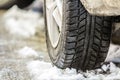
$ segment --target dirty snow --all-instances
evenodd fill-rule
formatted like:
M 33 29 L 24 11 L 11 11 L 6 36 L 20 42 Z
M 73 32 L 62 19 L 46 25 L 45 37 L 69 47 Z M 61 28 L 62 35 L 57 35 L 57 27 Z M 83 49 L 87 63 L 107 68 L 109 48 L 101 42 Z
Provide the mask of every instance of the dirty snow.
M 35 12 L 31 11 L 27 11 L 19 9 L 17 6 L 13 6 L 12 8 L 5 13 L 3 17 L 3 22 L 4 20 L 6 30 L 11 34 L 14 35 L 25 37 L 29 37 L 35 35 L 37 29 L 42 30 L 44 29 L 44 19 L 42 18 L 40 13 Z
M 20 74 L 19 74 L 15 71 L 9 68 L 2 68 L 4 69 L 0 70 L 0 80 L 22 80 L 23 79 L 24 80 L 24 77 L 19 75 L 22 75 Z

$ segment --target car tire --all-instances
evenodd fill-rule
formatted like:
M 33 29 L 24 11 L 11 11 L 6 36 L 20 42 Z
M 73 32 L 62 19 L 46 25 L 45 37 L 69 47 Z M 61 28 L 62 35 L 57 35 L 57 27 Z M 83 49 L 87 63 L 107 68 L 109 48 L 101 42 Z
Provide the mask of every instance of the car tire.
M 45 15 L 46 35 L 46 39 L 48 51 L 50 58 L 53 64 L 60 68 L 64 69 L 67 68 L 74 68 L 78 70 L 84 70 L 82 71 L 94 69 L 100 66 L 101 62 L 103 62 L 105 59 L 106 58 L 109 47 L 111 36 L 111 30 L 112 26 L 111 17 L 94 16 L 89 14 L 84 7 L 80 1 L 81 0 L 63 0 L 62 9 L 62 27 L 61 29 L 59 41 L 56 47 L 53 47 L 50 38 L 50 34 L 48 28 L 49 28 L 49 24 L 47 23 L 52 23 L 51 20 L 48 20 L 47 15 L 50 12 L 47 12 L 47 0 L 44 0 L 44 9 Z M 53 32 L 54 34 L 54 31 Z

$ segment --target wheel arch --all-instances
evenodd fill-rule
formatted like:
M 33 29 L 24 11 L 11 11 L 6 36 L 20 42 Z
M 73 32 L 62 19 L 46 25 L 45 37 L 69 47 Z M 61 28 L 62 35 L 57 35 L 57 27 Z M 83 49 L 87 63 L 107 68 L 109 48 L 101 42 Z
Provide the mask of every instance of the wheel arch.
M 88 12 L 93 15 L 102 16 L 116 16 L 120 15 L 120 0 L 80 0 Z

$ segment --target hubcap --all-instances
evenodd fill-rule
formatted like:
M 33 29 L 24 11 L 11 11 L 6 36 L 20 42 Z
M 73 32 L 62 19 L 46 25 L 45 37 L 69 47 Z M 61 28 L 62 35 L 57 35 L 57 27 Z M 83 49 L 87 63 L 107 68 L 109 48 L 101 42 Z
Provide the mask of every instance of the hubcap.
M 47 0 L 49 1 L 46 0 L 46 8 L 47 22 L 47 26 L 49 38 L 51 43 L 54 49 L 55 48 L 56 48 L 58 44 L 61 32 L 62 22 L 62 0 Z

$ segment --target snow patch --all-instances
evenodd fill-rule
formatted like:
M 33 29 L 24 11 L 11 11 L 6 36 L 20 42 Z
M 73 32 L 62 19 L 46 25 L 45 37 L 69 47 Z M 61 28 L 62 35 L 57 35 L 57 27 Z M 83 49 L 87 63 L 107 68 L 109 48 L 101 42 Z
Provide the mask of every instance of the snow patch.
M 37 52 L 31 48 L 26 46 L 26 47 L 23 48 L 17 51 L 18 55 L 22 58 L 30 58 L 28 57 L 32 58 L 30 57 L 38 58 L 39 56 L 38 52 Z
M 6 68 L 4 68 L 0 70 L 0 80 L 8 80 L 14 78 L 18 77 L 17 76 L 17 75 L 13 70 Z
M 116 66 L 116 65 L 111 62 L 110 65 L 110 71 L 111 73 L 114 72 L 118 72 L 115 70 L 119 70 Z
M 107 70 L 107 69 L 111 72 L 108 74 L 103 74 L 99 73 L 103 70 L 101 69 L 100 69 L 84 72 L 80 71 L 80 73 L 77 73 L 75 69 L 70 69 L 68 68 L 64 70 L 58 69 L 57 67 L 53 67 L 51 64 L 51 63 L 46 62 L 42 61 L 35 60 L 37 61 L 32 61 L 28 63 L 27 64 L 27 68 L 29 71 L 31 75 L 32 77 L 33 75 L 33 80 L 117 80 L 115 79 L 119 80 L 120 78 L 120 68 L 116 67 L 113 63 L 107 64 L 109 65 L 109 69 L 108 66 L 104 66 L 102 67 L 106 72 Z
M 14 35 L 27 38 L 31 36 L 35 35 L 36 32 L 39 27 L 40 30 L 39 31 L 43 30 L 44 28 L 44 20 L 40 15 L 40 13 L 35 12 L 31 11 L 27 11 L 19 9 L 17 6 L 13 6 L 12 8 L 7 11 L 4 15 L 3 20 L 4 21 L 6 30 L 11 34 Z
M 56 68 L 58 67 L 54 67 L 50 64 L 52 63 L 48 63 L 43 61 L 31 61 L 33 62 L 29 62 L 27 65 L 28 70 L 29 70 L 31 75 L 33 76 L 33 80 L 74 80 L 83 79 L 84 78 L 83 75 L 79 74 L 78 75 L 75 69 L 69 70 L 71 69 L 66 69 L 64 72 L 63 70 Z

